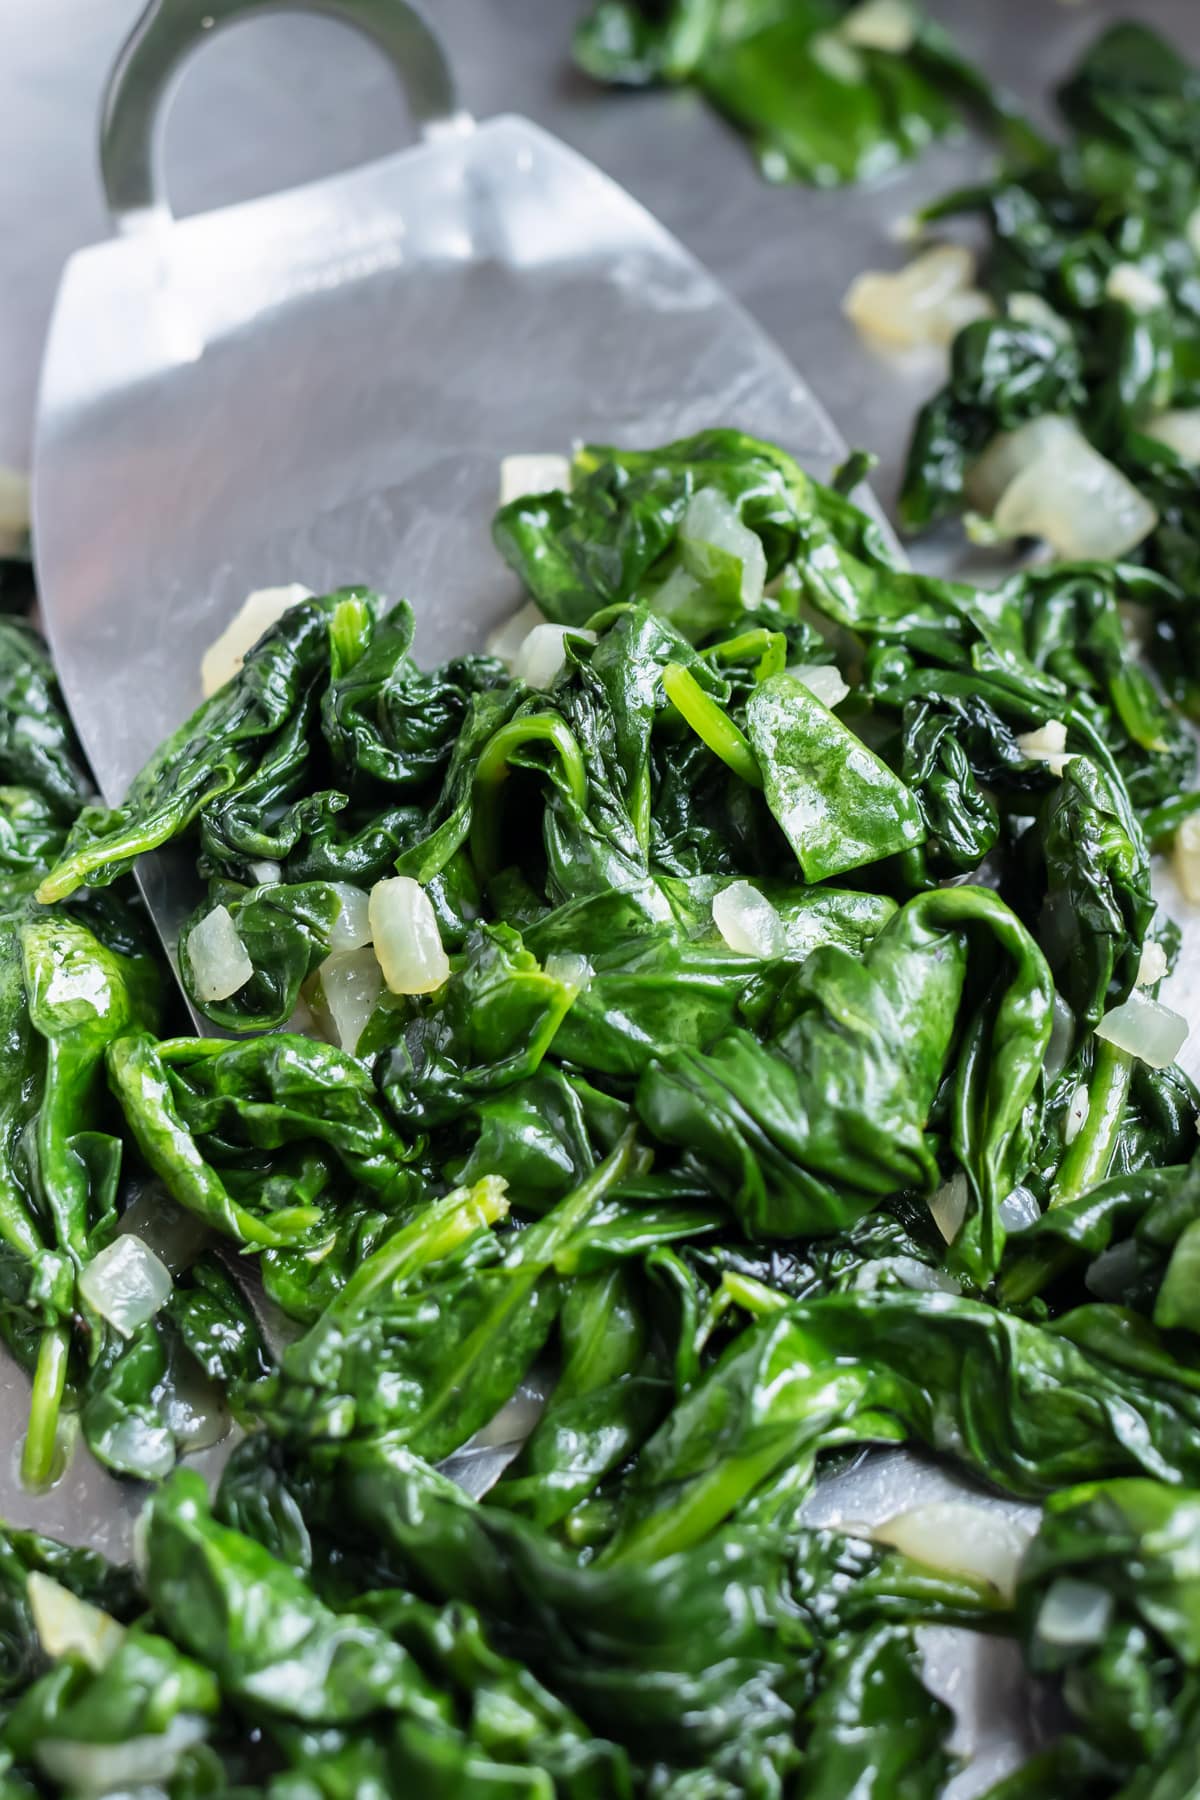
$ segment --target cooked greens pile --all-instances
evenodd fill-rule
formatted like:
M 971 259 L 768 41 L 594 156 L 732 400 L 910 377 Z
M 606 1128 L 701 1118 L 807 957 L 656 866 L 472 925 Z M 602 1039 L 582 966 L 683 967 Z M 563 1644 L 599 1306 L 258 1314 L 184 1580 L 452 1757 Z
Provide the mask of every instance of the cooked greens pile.
M 1183 1796 L 1194 1771 L 1200 1703 L 1194 1539 L 1200 1500 L 1200 1188 L 1195 1089 L 1173 1061 L 1186 1027 L 1153 997 L 1178 941 L 1151 898 L 1148 838 L 1194 778 L 1194 740 L 1134 658 L 1120 616 L 1154 578 L 1122 564 L 1038 568 L 989 593 L 908 572 L 840 485 L 822 488 L 774 446 L 721 429 L 654 450 L 580 449 L 566 489 L 518 497 L 496 515 L 494 539 L 533 603 L 520 651 L 416 667 L 410 609 L 353 589 L 294 603 L 145 769 L 115 812 L 89 799 L 43 656 L 26 627 L 5 623 L 4 1036 L 0 1302 L 7 1341 L 35 1375 L 26 1472 L 46 1480 L 68 1417 L 110 1469 L 156 1481 L 134 1575 L 18 1531 L 0 1537 L 0 1795 L 530 1796 L 530 1800 L 765 1800 L 781 1794 L 935 1796 L 951 1770 L 948 1709 L 923 1687 L 916 1627 L 947 1622 L 1012 1634 L 1061 1691 L 1067 1729 L 1005 1796 Z M 817 1471 L 849 1448 L 879 1442 L 924 1446 L 981 1486 L 1048 1505 L 1020 1572 L 972 1554 L 961 1529 L 906 1551 L 804 1522 Z M 171 843 L 193 855 L 207 892 L 182 937 L 181 970 L 193 1003 L 229 1036 L 162 1036 L 152 969 L 121 887 L 135 856 Z M 223 1430 L 230 1411 L 246 1430 L 212 1501 L 178 1455 Z
M 914 531 L 964 507 L 1013 516 L 1008 529 L 1062 541 L 1116 530 L 1115 551 L 1131 553 L 1159 578 L 1145 593 L 1154 619 L 1152 649 L 1163 678 L 1195 717 L 1200 706 L 1194 597 L 1200 577 L 1200 514 L 1196 473 L 1200 455 L 1200 81 L 1200 74 L 1149 28 L 1127 23 L 1104 33 L 1058 96 L 1071 135 L 1061 149 L 1008 167 L 988 183 L 952 194 L 926 211 L 926 222 L 976 214 L 986 222 L 990 245 L 982 277 L 998 313 L 966 326 L 953 343 L 949 381 L 916 422 L 901 501 L 901 522 Z M 1069 420 L 1112 470 L 1069 444 Z M 1004 489 L 1025 471 L 1026 496 L 1005 508 Z M 1041 455 L 1041 475 L 1028 467 Z
M 964 109 L 985 120 L 1016 148 L 1027 150 L 1041 145 L 1035 133 L 957 50 L 946 32 L 906 0 L 601 0 L 576 32 L 574 48 L 577 65 L 599 81 L 633 87 L 666 82 L 691 84 L 749 136 L 764 174 L 773 181 L 798 180 L 830 187 L 877 177 L 959 124 Z

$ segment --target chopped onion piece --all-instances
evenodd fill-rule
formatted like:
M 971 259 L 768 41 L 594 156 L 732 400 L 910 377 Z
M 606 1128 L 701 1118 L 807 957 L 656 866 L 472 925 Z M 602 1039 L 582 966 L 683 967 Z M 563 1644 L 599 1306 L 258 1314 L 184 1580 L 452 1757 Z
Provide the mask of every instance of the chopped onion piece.
M 1073 421 L 1062 416 L 1050 414 L 1041 416 L 1012 431 L 1000 433 L 993 437 L 968 471 L 966 482 L 966 494 L 971 503 L 981 514 L 990 515 L 1010 485 L 1026 466 L 1044 453 L 1052 454 L 1073 441 L 1079 432 Z
M 854 1286 L 857 1291 L 873 1292 L 889 1273 L 908 1288 L 919 1291 L 942 1292 L 958 1295 L 962 1292 L 961 1283 L 954 1277 L 911 1256 L 901 1254 L 891 1257 L 872 1259 L 864 1265 L 855 1278 Z
M 265 859 L 249 862 L 249 870 L 257 885 L 261 886 L 278 884 L 282 878 L 282 867 L 278 861 Z
M 119 1647 L 125 1635 L 124 1627 L 102 1609 L 79 1598 L 56 1581 L 38 1570 L 27 1576 L 26 1588 L 33 1621 L 43 1652 L 54 1660 L 71 1655 L 81 1660 L 96 1672 L 102 1670 Z
M 1017 1185 L 1000 1203 L 997 1210 L 1000 1223 L 1006 1231 L 1017 1232 L 1027 1229 L 1037 1221 L 1041 1215 L 1036 1197 L 1025 1186 Z
M 964 325 L 991 312 L 991 302 L 973 286 L 976 266 L 972 252 L 960 245 L 938 245 L 919 255 L 899 272 L 863 271 L 850 286 L 843 303 L 843 312 L 861 333 L 881 343 L 904 348 L 949 343 Z
M 1065 754 L 1067 730 L 1063 721 L 1052 719 L 1034 731 L 1017 735 L 1016 744 L 1027 760 L 1044 762 L 1052 775 L 1061 777 L 1065 768 L 1073 759 L 1073 754 Z
M 131 1234 L 119 1235 L 84 1268 L 79 1278 L 79 1290 L 86 1303 L 125 1337 L 129 1337 L 160 1311 L 170 1297 L 173 1285 L 170 1272 L 154 1251 L 139 1238 Z
M 1175 1061 L 1187 1038 L 1189 1027 L 1184 1018 L 1158 1001 L 1143 995 L 1135 989 L 1126 1000 L 1106 1013 L 1095 1028 L 1095 1035 L 1154 1068 L 1166 1067 Z
M 521 645 L 513 661 L 512 674 L 533 689 L 546 690 L 553 686 L 566 665 L 565 639 L 568 635 L 592 645 L 598 640 L 595 632 L 549 623 L 534 625 Z
M 1148 940 L 1143 944 L 1134 986 L 1141 988 L 1157 985 L 1167 974 L 1168 963 L 1166 954 L 1161 944 L 1154 940 Z
M 1069 1102 L 1063 1129 L 1064 1143 L 1068 1145 L 1074 1142 L 1086 1122 L 1090 1109 L 1090 1093 L 1086 1084 L 1081 1083 L 1074 1089 Z
M 832 710 L 846 698 L 850 689 L 835 664 L 797 664 L 788 666 L 785 672 L 803 683 L 823 705 Z
M 500 466 L 499 504 L 503 506 L 526 496 L 546 493 L 557 490 L 568 491 L 571 484 L 571 466 L 569 458 L 557 453 L 528 453 L 511 455 L 502 459 Z
M 350 1054 L 354 1054 L 363 1030 L 375 1007 L 383 987 L 383 974 L 373 948 L 367 946 L 358 949 L 336 952 L 324 960 L 317 973 L 322 1013 L 328 1021 L 333 1042 Z
M 896 1548 L 909 1557 L 928 1566 L 977 1578 L 995 1588 L 1007 1601 L 1014 1597 L 1021 1563 L 1033 1533 L 1033 1526 L 1024 1526 L 996 1510 L 957 1501 L 940 1501 L 922 1505 L 887 1519 L 872 1529 L 872 1539 Z
M 787 935 L 782 917 L 771 901 L 749 882 L 740 879 L 728 884 L 715 895 L 712 902 L 712 914 L 715 925 L 728 947 L 738 953 L 766 960 L 781 957 L 787 949 Z
M 1099 1642 L 1107 1631 L 1112 1609 L 1112 1596 L 1098 1585 L 1061 1575 L 1050 1586 L 1039 1609 L 1036 1625 L 1037 1634 L 1044 1642 L 1063 1647 L 1083 1646 Z
M 1154 417 L 1141 428 L 1144 435 L 1164 444 L 1183 460 L 1192 463 L 1200 463 L 1200 408 L 1165 411 Z
M 535 627 L 546 623 L 545 616 L 536 604 L 530 601 L 505 620 L 490 633 L 485 641 L 485 651 L 501 662 L 511 671 L 519 651 Z
M 980 496 L 994 492 L 1011 469 L 1018 471 L 1002 486 L 991 520 L 1001 538 L 1041 537 L 1061 557 L 1083 560 L 1117 560 L 1144 540 L 1159 521 L 1155 509 L 1113 464 L 1098 453 L 1070 420 L 1044 418 L 994 439 L 973 470 L 968 486 L 973 502 L 988 510 Z
M 0 555 L 18 555 L 25 551 L 30 529 L 30 477 L 23 471 L 5 465 L 0 467 Z
M 840 35 L 848 42 L 860 47 L 902 54 L 911 48 L 916 35 L 917 23 L 911 7 L 903 0 L 862 0 L 847 15 L 839 27 Z
M 1109 298 L 1123 303 L 1138 313 L 1149 312 L 1167 303 L 1168 295 L 1160 282 L 1136 263 L 1122 262 L 1115 265 L 1107 277 L 1104 290 Z
M 1200 905 L 1200 813 L 1193 813 L 1184 819 L 1176 831 L 1173 850 L 1173 866 L 1175 875 L 1184 897 L 1192 904 Z
M 757 607 L 762 599 L 766 576 L 765 550 L 757 534 L 743 523 L 732 503 L 718 489 L 700 488 L 689 500 L 680 528 L 679 543 L 682 561 L 687 572 L 702 582 L 711 576 L 714 561 L 731 559 L 741 564 L 740 599 L 746 609 Z
M 929 1209 L 945 1241 L 951 1244 L 957 1236 L 965 1217 L 969 1194 L 969 1188 L 966 1174 L 959 1170 L 929 1198 Z
M 544 974 L 566 987 L 581 991 L 589 984 L 593 973 L 592 965 L 584 955 L 573 952 L 553 952 L 545 959 Z
M 1060 341 L 1065 341 L 1072 336 L 1070 324 L 1038 294 L 1031 292 L 1017 292 L 1007 296 L 1006 307 L 1008 316 L 1019 323 L 1024 323 L 1044 330 Z
M 1191 247 L 1198 257 L 1200 257 L 1200 207 L 1197 207 L 1189 216 L 1184 227 L 1185 235 Z
M 861 83 L 866 75 L 863 60 L 856 49 L 837 31 L 831 30 L 814 34 L 808 41 L 808 52 L 822 69 L 835 80 L 854 85 Z
M 204 696 L 208 698 L 239 672 L 246 655 L 266 632 L 293 606 L 311 597 L 311 590 L 296 582 L 289 585 L 256 590 L 248 595 L 237 614 L 206 652 L 201 663 L 201 683 Z
M 369 916 L 375 952 L 390 992 L 404 996 L 435 992 L 449 978 L 450 966 L 442 944 L 433 906 L 424 888 L 411 877 L 396 876 L 378 881 L 369 893 Z
M 357 950 L 371 942 L 368 896 L 363 890 L 347 882 L 335 882 L 330 884 L 339 897 L 339 911 L 330 932 L 330 948 L 332 952 Z
M 142 1789 L 171 1781 L 183 1755 L 207 1736 L 207 1723 L 198 1716 L 182 1714 L 172 1718 L 162 1733 L 128 1738 L 120 1743 L 91 1743 L 77 1740 L 45 1738 L 38 1743 L 33 1754 L 44 1773 L 79 1800 L 98 1800 L 99 1796 Z
M 253 965 L 238 934 L 231 914 L 224 905 L 218 905 L 193 927 L 186 940 L 186 951 L 197 995 L 203 1002 L 218 1002 L 227 999 L 244 986 L 254 973 Z

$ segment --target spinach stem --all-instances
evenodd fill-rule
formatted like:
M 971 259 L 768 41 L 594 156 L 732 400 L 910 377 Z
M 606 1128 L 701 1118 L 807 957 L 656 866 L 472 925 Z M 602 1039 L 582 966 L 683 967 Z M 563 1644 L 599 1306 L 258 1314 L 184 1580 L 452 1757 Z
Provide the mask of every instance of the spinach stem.
M 54 1475 L 57 1444 L 57 1429 L 67 1372 L 69 1347 L 65 1328 L 60 1325 L 45 1330 L 41 1340 L 33 1380 L 29 1422 L 22 1455 L 21 1476 L 25 1485 L 36 1492 L 48 1487 Z
M 473 781 L 470 851 L 478 873 L 485 880 L 500 869 L 501 791 L 512 771 L 514 755 L 528 746 L 545 743 L 558 754 L 567 788 L 578 807 L 585 807 L 588 795 L 588 774 L 579 742 L 559 713 L 547 712 L 518 716 L 495 732 L 485 745 L 477 761 Z
M 1096 1039 L 1096 1053 L 1088 1089 L 1089 1107 L 1083 1126 L 1063 1157 L 1050 1201 L 1051 1206 L 1061 1205 L 1087 1192 L 1105 1178 L 1112 1158 L 1128 1092 L 1132 1065 L 1131 1055 L 1105 1040 Z
M 663 670 L 663 684 L 667 697 L 709 749 L 722 760 L 748 785 L 761 790 L 763 783 L 757 760 L 748 740 L 716 701 L 704 691 L 688 670 L 676 663 L 668 663 Z

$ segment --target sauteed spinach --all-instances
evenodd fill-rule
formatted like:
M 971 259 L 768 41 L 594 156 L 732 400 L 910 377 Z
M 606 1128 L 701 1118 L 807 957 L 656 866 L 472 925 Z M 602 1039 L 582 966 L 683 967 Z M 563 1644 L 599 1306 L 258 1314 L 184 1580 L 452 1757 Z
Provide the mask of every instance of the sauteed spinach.
M 965 110 L 986 120 L 1022 151 L 1040 146 L 1040 139 L 1014 109 L 958 51 L 949 35 L 908 0 L 601 0 L 575 33 L 576 64 L 599 81 L 631 87 L 663 82 L 692 84 L 748 135 L 764 174 L 773 181 L 798 180 L 829 186 L 877 177 L 955 127 Z
M 1002 434 L 1046 417 L 1074 419 L 1091 445 L 1118 469 L 1141 497 L 1146 517 L 1134 530 L 1136 557 L 1164 579 L 1145 588 L 1153 623 L 1151 645 L 1162 678 L 1180 701 L 1196 714 L 1194 594 L 1200 569 L 1195 412 L 1200 395 L 1200 290 L 1197 285 L 1197 220 L 1200 216 L 1197 116 L 1200 73 L 1151 29 L 1129 22 L 1105 32 L 1058 94 L 1069 137 L 1054 153 L 1013 160 L 994 180 L 950 194 L 922 215 L 928 225 L 967 214 L 983 219 L 990 239 L 982 277 L 997 314 L 966 326 L 953 343 L 949 382 L 919 415 L 910 447 L 900 507 L 902 523 L 914 531 L 969 505 L 990 507 L 972 484 L 983 452 Z
M 1060 1680 L 1071 1729 L 1002 1794 L 1183 1794 L 1196 1747 L 1186 1544 L 1199 1487 L 1196 1090 L 1172 1060 L 1185 1026 L 1153 997 L 1177 950 L 1150 890 L 1149 834 L 1195 777 L 1191 734 L 1136 659 L 1119 622 L 1152 578 L 1129 564 L 1038 567 L 988 592 L 910 572 L 838 483 L 824 488 L 773 445 L 721 429 L 656 449 L 580 448 L 566 488 L 511 500 L 494 520 L 495 543 L 536 607 L 521 648 L 417 667 L 410 609 L 356 588 L 292 604 L 112 809 L 90 797 L 42 653 L 25 627 L 4 621 L 13 695 L 0 752 L 11 821 L 4 862 L 0 1317 L 35 1382 L 26 1471 L 51 1475 L 62 1413 L 112 1469 L 154 1481 L 136 1576 L 15 1531 L 0 1539 L 2 1795 L 129 1790 L 287 1799 L 399 1793 L 725 1800 L 803 1792 L 934 1796 L 952 1769 L 947 1708 L 923 1687 L 916 1627 L 947 1622 L 1019 1637 L 1032 1668 Z M 1018 1582 L 954 1533 L 902 1549 L 805 1522 L 816 1471 L 849 1447 L 901 1441 L 926 1448 L 991 1490 L 1047 1505 Z M 182 935 L 181 971 L 194 1005 L 230 1036 L 170 1034 L 126 883 L 133 859 L 168 842 L 194 856 L 206 895 Z M 246 1431 L 212 1501 L 177 1456 L 233 1413 Z M 508 1469 L 477 1499 L 447 1478 L 490 1444 L 510 1444 Z

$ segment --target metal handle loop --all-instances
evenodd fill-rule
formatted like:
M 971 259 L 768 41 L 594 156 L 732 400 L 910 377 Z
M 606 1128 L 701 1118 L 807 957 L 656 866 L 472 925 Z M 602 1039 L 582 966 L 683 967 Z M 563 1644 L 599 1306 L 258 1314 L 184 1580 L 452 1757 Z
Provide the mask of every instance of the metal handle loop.
M 176 77 L 188 56 L 216 29 L 244 17 L 272 11 L 307 11 L 334 17 L 369 37 L 387 58 L 399 78 L 422 136 L 470 127 L 470 116 L 458 110 L 452 72 L 440 41 L 408 0 L 151 0 L 117 56 L 103 99 L 100 136 L 100 166 L 108 207 L 117 230 L 124 232 L 171 219 L 161 169 L 159 126 Z

